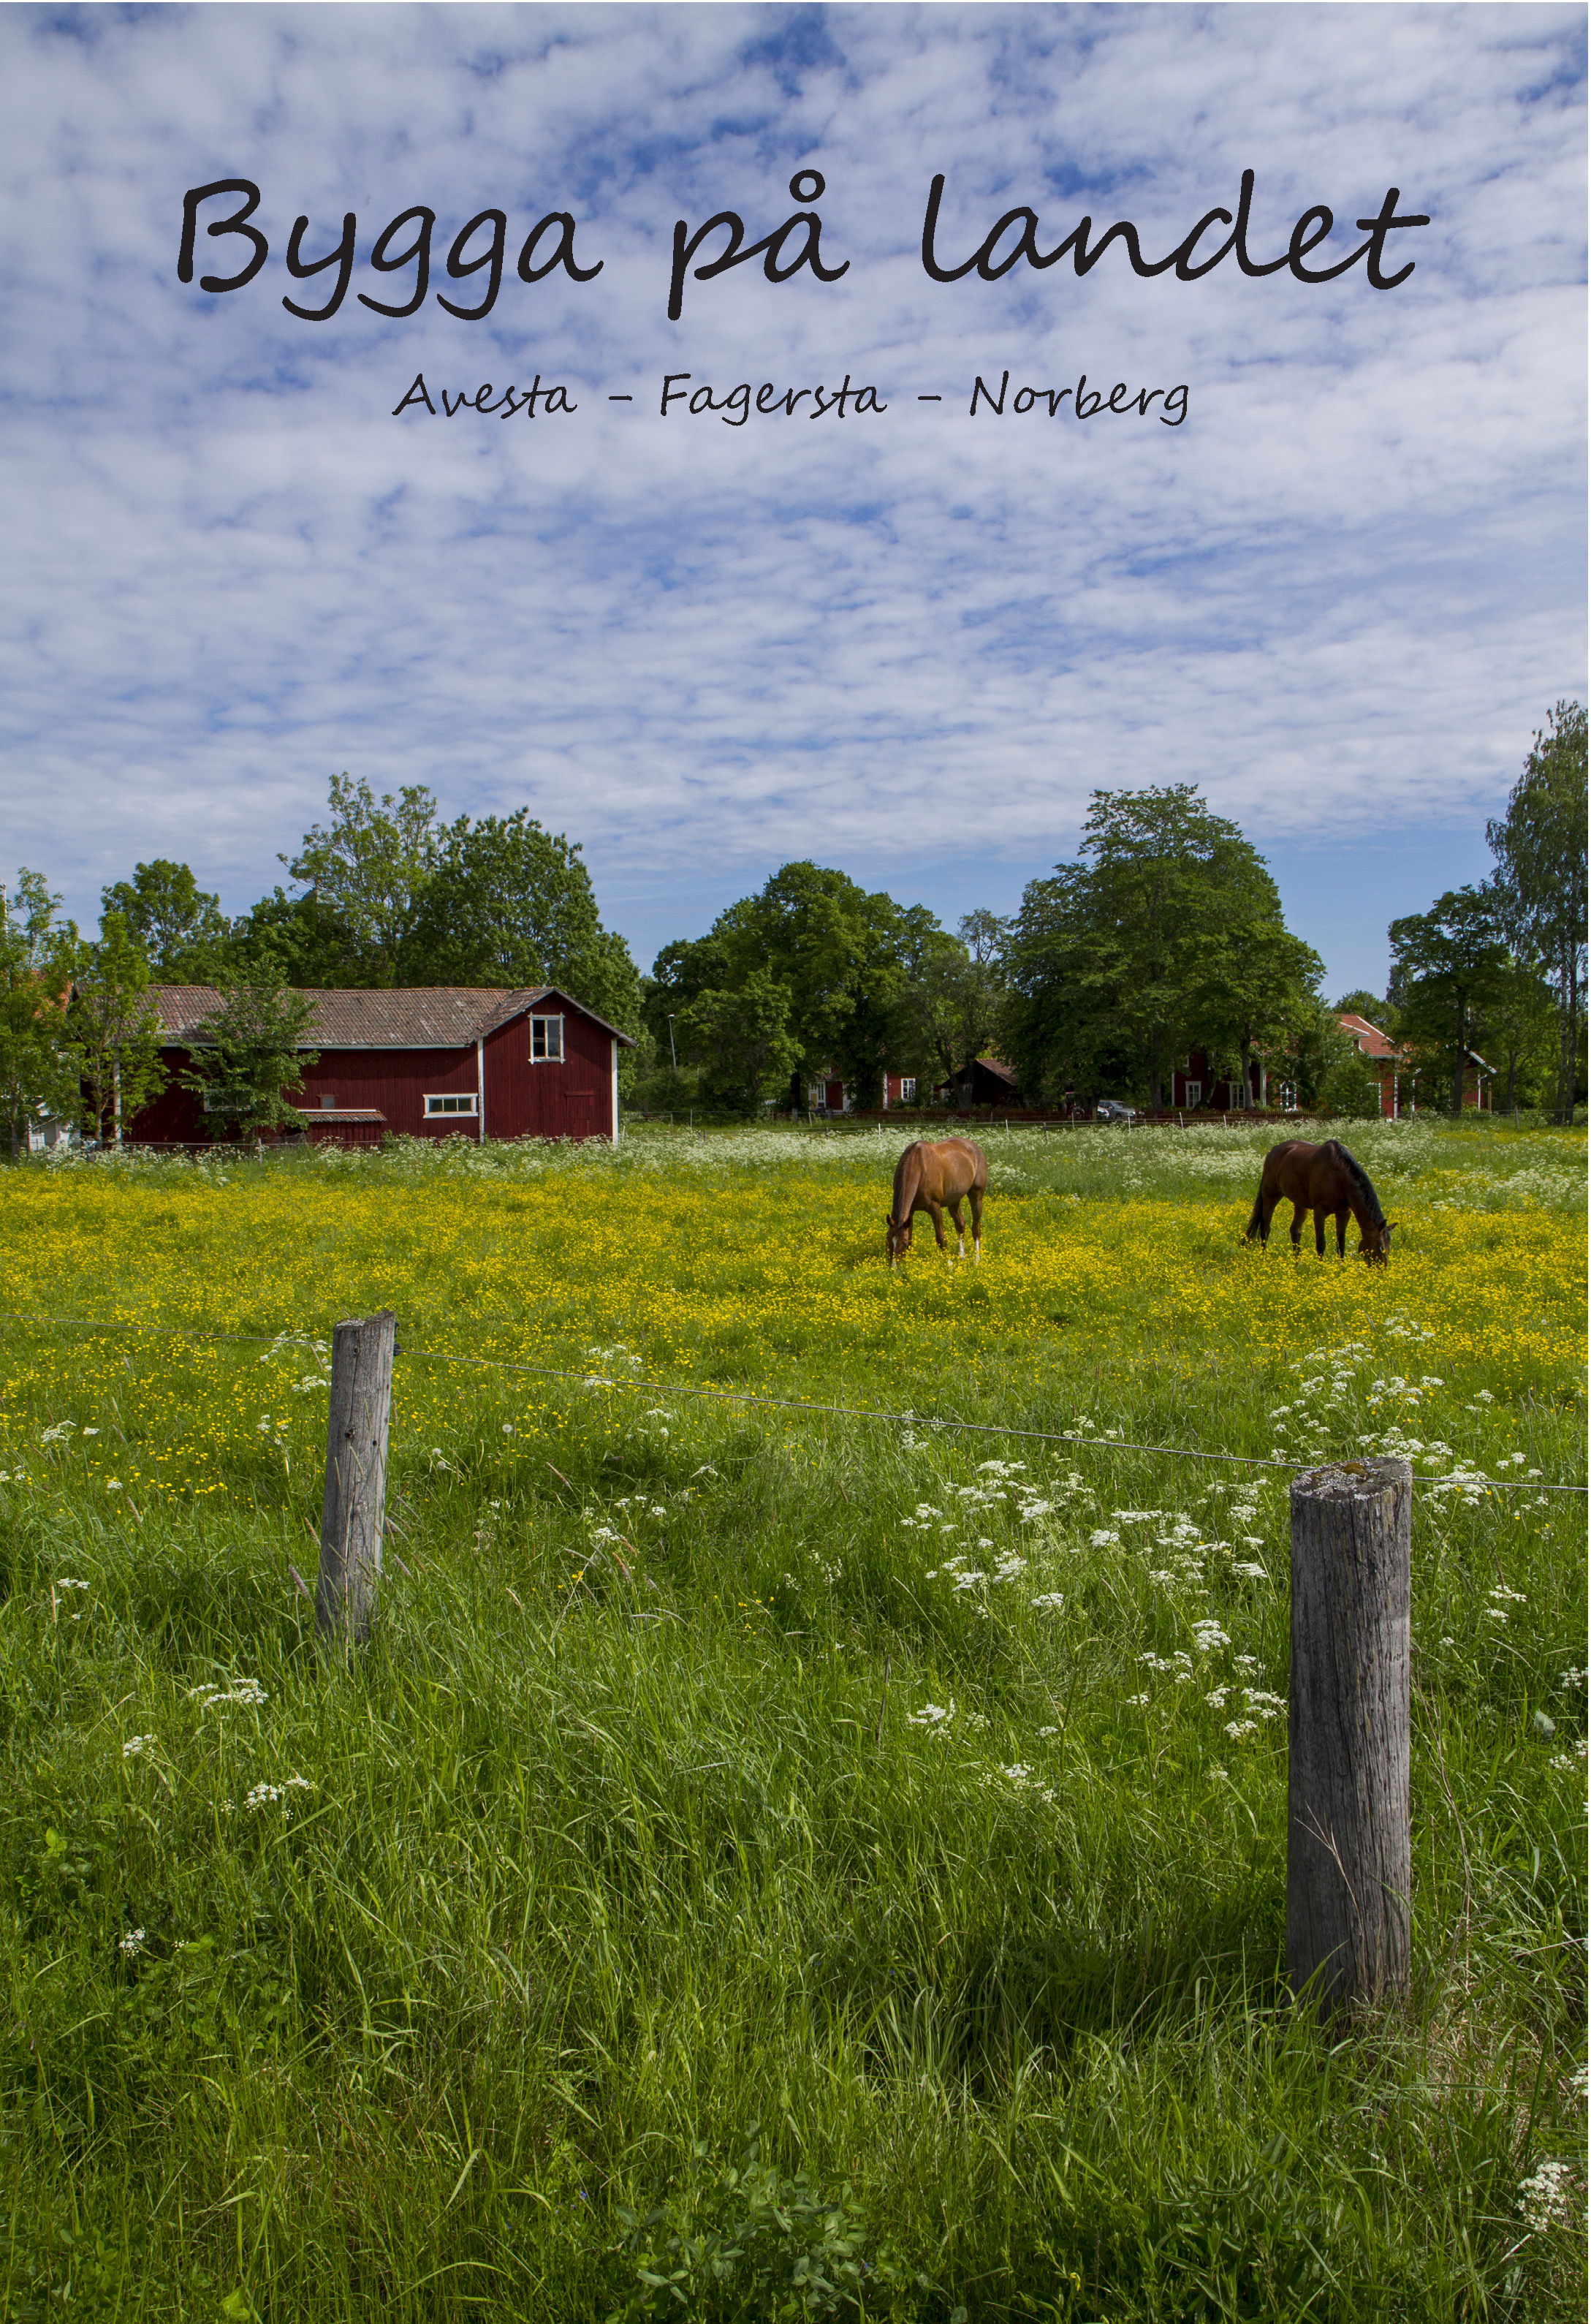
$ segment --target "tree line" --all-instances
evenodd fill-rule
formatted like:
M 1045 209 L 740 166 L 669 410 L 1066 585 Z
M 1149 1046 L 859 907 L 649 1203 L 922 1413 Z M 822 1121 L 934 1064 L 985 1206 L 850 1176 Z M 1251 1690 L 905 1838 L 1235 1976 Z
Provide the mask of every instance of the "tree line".
M 992 1053 L 1013 1069 L 1025 1100 L 1042 1106 L 1121 1094 L 1156 1111 L 1167 1102 L 1177 1060 L 1201 1050 L 1213 1081 L 1230 1079 L 1265 1104 L 1274 1079 L 1285 1078 L 1299 1106 L 1353 1116 L 1379 1111 L 1379 1084 L 1339 1017 L 1361 1012 L 1405 1052 L 1405 1083 L 1427 1109 L 1459 1110 L 1476 1056 L 1497 1067 L 1496 1102 L 1537 1107 L 1568 1121 L 1585 1094 L 1586 731 L 1584 708 L 1559 702 L 1535 739 L 1503 815 L 1486 825 L 1494 874 L 1391 925 L 1392 973 L 1385 995 L 1355 991 L 1326 1004 L 1320 957 L 1286 927 L 1275 885 L 1255 847 L 1189 785 L 1092 793 L 1076 859 L 1028 883 L 1014 917 L 972 912 L 951 934 L 925 909 L 866 892 L 840 872 L 796 862 L 722 914 L 704 938 L 666 945 L 642 991 L 652 1057 L 638 1093 L 660 1105 L 678 1094 L 683 1070 L 696 1101 L 744 1115 L 770 1103 L 799 1106 L 820 1073 L 840 1077 L 858 1103 L 878 1103 L 886 1071 L 968 1097 L 973 1060 Z
M 430 792 L 418 785 L 380 798 L 345 773 L 331 780 L 327 815 L 282 862 L 289 880 L 231 921 L 186 865 L 157 858 L 103 890 L 98 935 L 83 940 L 39 874 L 23 872 L 0 922 L 0 1087 L 14 1156 L 29 1120 L 49 1111 L 107 1137 L 158 1089 L 161 1071 L 150 983 L 214 985 L 220 997 L 186 1077 L 217 1137 L 290 1120 L 310 1010 L 305 988 L 556 984 L 639 1041 L 621 1076 L 628 1101 L 752 1116 L 769 1105 L 804 1106 L 814 1078 L 837 1076 L 859 1104 L 878 1102 L 887 1073 L 968 1099 L 975 1060 L 998 1055 L 1032 1103 L 1122 1095 L 1159 1109 L 1179 1057 L 1202 1050 L 1212 1074 L 1265 1095 L 1283 1074 L 1301 1106 L 1349 1114 L 1377 1110 L 1378 1087 L 1338 1015 L 1356 1010 L 1402 1047 L 1423 1106 L 1458 1109 L 1477 1056 L 1497 1069 L 1499 1104 L 1537 1106 L 1567 1121 L 1586 1090 L 1586 724 L 1578 703 L 1559 703 L 1536 735 L 1502 816 L 1486 825 L 1494 873 L 1393 923 L 1387 993 L 1352 992 L 1327 1006 L 1319 956 L 1286 928 L 1275 885 L 1255 847 L 1189 785 L 1092 793 L 1076 859 L 1028 883 L 1015 916 L 973 911 L 947 931 L 933 915 L 810 862 L 791 862 L 719 916 L 704 936 L 667 944 L 642 977 L 620 935 L 603 928 L 580 846 L 521 811 L 444 824 Z

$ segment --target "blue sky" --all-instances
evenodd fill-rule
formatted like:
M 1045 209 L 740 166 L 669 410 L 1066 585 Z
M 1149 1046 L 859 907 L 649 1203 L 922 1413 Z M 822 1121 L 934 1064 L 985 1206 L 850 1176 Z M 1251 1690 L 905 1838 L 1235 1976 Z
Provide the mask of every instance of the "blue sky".
M 39 868 L 87 920 L 102 885 L 156 853 L 183 858 L 236 909 L 270 884 L 343 767 L 383 789 L 427 782 L 451 815 L 525 806 L 584 843 L 602 909 L 642 962 L 797 854 L 941 911 L 1015 908 L 1025 881 L 1071 852 L 1090 788 L 1193 780 L 1272 857 L 1292 924 L 1325 954 L 1330 990 L 1384 981 L 1386 919 L 1488 868 L 1483 834 L 1553 700 L 1585 694 L 1585 12 L 1563 7 L 274 7 L 0 12 L 3 509 L 0 869 Z M 1253 250 L 1278 254 L 1303 209 L 1328 203 L 1342 250 L 1393 184 L 1432 225 L 1392 239 L 1417 270 L 1398 290 L 1243 277 L 1230 260 L 1200 281 L 1136 278 L 1117 245 L 1082 280 L 1069 266 L 934 283 L 918 254 L 929 180 L 946 173 L 942 248 L 966 256 L 1006 208 L 1032 206 L 1048 249 L 1079 221 L 1131 218 L 1157 255 L 1237 189 L 1254 169 Z M 673 226 L 732 208 L 759 236 L 788 217 L 796 170 L 822 171 L 823 257 L 846 275 L 768 284 L 756 264 L 687 288 L 680 321 L 666 317 Z M 244 250 L 201 237 L 193 282 L 177 280 L 184 189 L 231 176 L 257 181 L 270 259 L 244 290 L 212 297 L 196 279 Z M 887 413 L 725 421 L 656 406 L 665 373 L 715 387 L 875 383 Z M 974 376 L 1013 385 L 1188 388 L 1187 419 L 967 415 Z M 367 263 L 379 229 L 420 202 L 437 212 L 430 296 L 408 320 L 378 318 L 356 296 L 403 297 Z M 574 415 L 390 414 L 418 372 L 437 390 L 565 382 Z M 455 320 L 433 294 L 473 303 L 485 280 L 449 281 L 444 254 L 466 219 L 492 206 L 509 214 L 510 263 L 488 318 Z M 295 285 L 283 255 L 300 212 L 306 255 L 332 249 L 347 209 L 358 218 L 353 284 L 331 322 L 297 321 L 280 298 L 320 303 L 336 271 Z M 594 281 L 520 283 L 512 255 L 538 217 L 566 208 Z

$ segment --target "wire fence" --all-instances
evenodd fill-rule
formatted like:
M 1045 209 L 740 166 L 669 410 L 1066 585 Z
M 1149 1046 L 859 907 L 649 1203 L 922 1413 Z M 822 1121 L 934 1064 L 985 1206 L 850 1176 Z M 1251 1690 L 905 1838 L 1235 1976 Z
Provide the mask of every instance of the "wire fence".
M 814 1416 L 1044 1443 L 1107 1453 L 1131 1453 L 1295 1473 L 1311 1463 L 1295 1457 L 1248 1456 L 1191 1447 L 1138 1443 L 1094 1431 L 1053 1431 L 882 1407 L 856 1407 L 761 1394 L 757 1391 L 657 1379 L 648 1376 L 618 1377 L 587 1370 L 575 1371 L 512 1360 L 419 1349 L 400 1343 L 395 1353 L 414 1361 L 527 1376 L 593 1389 L 672 1396 Z M 283 1339 L 309 1336 L 308 1333 L 269 1334 L 211 1332 L 114 1319 L 67 1318 L 0 1311 L 0 1323 L 43 1326 L 102 1333 L 143 1333 L 187 1342 L 270 1346 Z M 1451 1490 L 1462 1485 L 1531 1494 L 1586 1495 L 1587 1485 L 1504 1479 L 1468 1470 L 1447 1478 L 1415 1477 L 1416 1486 Z

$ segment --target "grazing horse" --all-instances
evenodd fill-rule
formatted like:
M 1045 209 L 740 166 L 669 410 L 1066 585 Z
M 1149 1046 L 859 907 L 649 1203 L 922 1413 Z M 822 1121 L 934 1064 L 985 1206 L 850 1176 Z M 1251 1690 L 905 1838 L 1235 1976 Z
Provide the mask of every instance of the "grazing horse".
M 1326 1217 L 1335 1216 L 1338 1256 L 1344 1257 L 1347 1217 L 1351 1210 L 1360 1231 L 1359 1254 L 1368 1262 L 1386 1262 L 1393 1225 L 1384 1217 L 1370 1179 L 1354 1157 L 1336 1139 L 1319 1145 L 1292 1139 L 1271 1148 L 1266 1156 L 1246 1238 L 1266 1243 L 1274 1211 L 1281 1198 L 1293 1203 L 1291 1240 L 1296 1253 L 1306 1213 L 1314 1212 L 1316 1252 L 1324 1256 Z
M 940 1251 L 946 1251 L 941 1206 L 949 1206 L 958 1233 L 958 1257 L 966 1255 L 961 1204 L 964 1195 L 970 1198 L 974 1260 L 979 1259 L 982 1200 L 987 1183 L 987 1161 L 980 1148 L 972 1140 L 959 1137 L 939 1141 L 918 1140 L 906 1148 L 895 1171 L 891 1210 L 887 1218 L 887 1252 L 891 1268 L 911 1245 L 913 1213 L 925 1210 L 931 1217 Z

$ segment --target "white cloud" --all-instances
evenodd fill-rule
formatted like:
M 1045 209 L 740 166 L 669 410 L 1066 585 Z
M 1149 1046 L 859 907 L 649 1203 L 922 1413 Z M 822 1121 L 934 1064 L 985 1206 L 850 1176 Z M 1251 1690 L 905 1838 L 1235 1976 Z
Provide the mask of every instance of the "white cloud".
M 179 853 L 237 905 L 261 890 L 344 765 L 381 787 L 427 780 L 453 811 L 529 803 L 614 873 L 652 939 L 704 863 L 733 892 L 794 852 L 955 867 L 972 833 L 1016 888 L 1069 848 L 1090 787 L 1190 779 L 1262 839 L 1478 821 L 1497 804 L 1549 703 L 1584 689 L 1584 17 L 1569 9 L 263 9 L 7 14 L 0 23 L 5 272 L 5 857 L 45 869 L 81 911 L 138 856 Z M 1329 202 L 1350 234 L 1393 183 L 1433 225 L 1393 240 L 1418 270 L 1397 291 L 1241 277 L 1136 280 L 1117 248 L 1083 281 L 1069 268 L 936 285 L 917 257 L 928 178 L 948 173 L 941 249 L 966 255 L 1005 208 L 1030 203 L 1048 248 L 1078 220 L 1132 217 L 1156 254 L 1238 187 L 1255 170 L 1253 248 L 1275 254 L 1307 204 Z M 506 281 L 489 320 L 385 322 L 357 303 L 372 233 L 417 200 L 438 211 L 432 285 L 453 294 L 442 258 L 465 217 L 500 204 L 517 242 L 546 209 L 573 208 L 593 283 Z M 759 235 L 786 217 L 796 168 L 822 170 L 824 254 L 846 277 L 768 286 L 755 265 L 687 290 L 682 322 L 665 319 L 672 223 L 733 207 Z M 271 260 L 244 291 L 213 299 L 175 280 L 183 189 L 233 174 L 257 180 Z M 661 374 L 689 370 L 694 383 L 877 382 L 889 413 L 836 420 L 656 417 Z M 1188 421 L 965 415 L 974 374 L 1013 384 L 1190 387 Z M 287 316 L 281 251 L 301 209 L 309 253 L 328 250 L 354 208 L 360 258 L 343 312 L 324 327 Z M 575 417 L 387 416 L 420 368 L 433 388 L 564 379 Z M 657 912 L 634 902 L 639 865 L 657 875 Z M 201 243 L 198 272 L 243 249 Z

